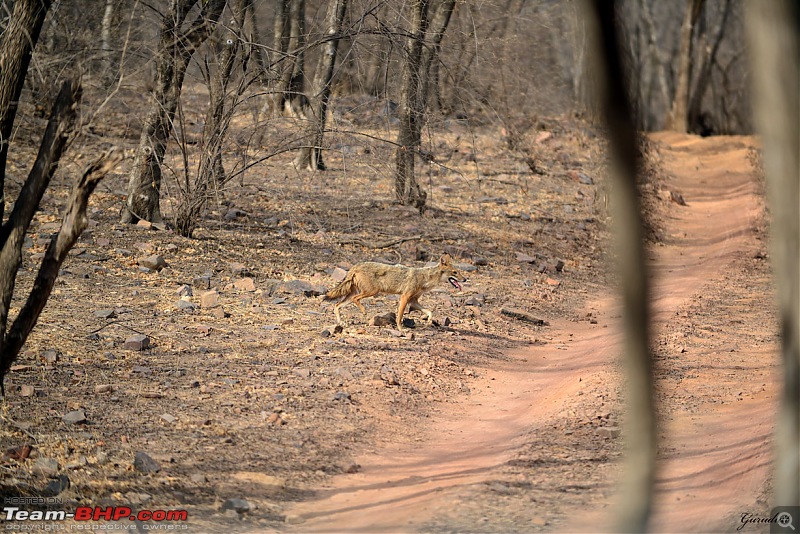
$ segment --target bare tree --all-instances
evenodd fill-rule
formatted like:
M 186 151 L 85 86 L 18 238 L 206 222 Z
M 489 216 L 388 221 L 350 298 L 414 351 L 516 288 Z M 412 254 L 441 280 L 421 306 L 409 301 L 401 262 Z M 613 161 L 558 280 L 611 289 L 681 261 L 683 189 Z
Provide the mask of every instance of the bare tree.
M 395 190 L 398 201 L 402 204 L 416 206 L 420 211 L 424 210 L 427 194 L 421 188 L 415 176 L 415 155 L 419 153 L 421 142 L 421 133 L 427 104 L 429 83 L 428 78 L 431 65 L 434 61 L 455 5 L 454 0 L 441 0 L 434 5 L 434 10 L 431 17 L 429 0 L 414 0 L 411 4 L 411 14 L 410 27 L 404 51 L 399 108 L 400 126 L 397 140 Z
M 31 292 L 12 324 L 8 327 L 9 313 L 17 274 L 22 258 L 22 246 L 26 232 L 55 171 L 76 121 L 78 104 L 81 93 L 80 83 L 72 80 L 64 83 L 55 102 L 34 164 L 21 190 L 7 221 L 0 227 L 0 391 L 5 376 L 35 324 L 48 299 L 61 265 L 72 247 L 88 223 L 86 212 L 89 197 L 99 182 L 121 159 L 119 155 L 108 158 L 104 155 L 87 168 L 74 188 L 58 234 L 51 242 L 43 259 Z
M 281 73 L 279 81 L 272 98 L 272 109 L 274 115 L 282 114 L 293 117 L 305 117 L 307 103 L 307 99 L 304 93 L 305 67 L 305 41 L 306 37 L 305 22 L 305 0 L 281 0 L 278 4 L 279 9 L 275 21 L 275 49 L 283 56 L 273 63 L 279 63 Z
M 325 170 L 322 154 L 322 145 L 324 134 L 328 104 L 331 92 L 331 87 L 340 36 L 347 4 L 347 0 L 330 0 L 326 17 L 324 42 L 312 85 L 310 103 L 309 107 L 310 111 L 309 121 L 305 137 L 311 142 L 306 146 L 301 148 L 294 162 L 295 167 L 313 170 Z
M 797 59 L 800 55 L 800 7 L 795 0 L 776 0 L 768 2 L 748 2 L 748 40 L 750 45 L 755 117 L 757 126 L 763 137 L 765 171 L 772 214 L 772 237 L 773 263 L 779 300 L 782 345 L 783 383 L 779 416 L 775 427 L 776 443 L 774 502 L 776 506 L 800 506 L 800 387 L 800 253 L 800 217 L 797 210 L 800 205 L 800 154 L 797 149 L 800 144 L 800 70 Z
M 161 165 L 166 149 L 170 131 L 181 93 L 185 71 L 194 52 L 211 34 L 225 6 L 225 0 L 208 0 L 204 2 L 193 22 L 184 30 L 183 23 L 198 0 L 172 0 L 170 8 L 163 16 L 160 40 L 156 56 L 156 78 L 152 106 L 145 121 L 129 179 L 126 204 L 122 214 L 122 223 L 135 223 L 140 219 L 159 223 L 162 219 L 160 208 Z
M 636 181 L 639 164 L 637 133 L 626 88 L 615 3 L 604 0 L 593 0 L 589 11 L 596 20 L 600 41 L 598 60 L 601 98 L 615 169 L 612 173 L 614 190 L 615 215 L 620 256 L 619 268 L 624 304 L 623 323 L 625 334 L 625 367 L 627 378 L 627 446 L 619 506 L 616 514 L 618 530 L 624 532 L 646 532 L 652 505 L 657 443 L 652 356 L 650 350 L 650 313 L 648 271 L 645 254 L 643 226 Z
M 676 88 L 666 127 L 671 130 L 681 132 L 688 132 L 688 114 L 692 59 L 692 36 L 694 27 L 701 12 L 705 0 L 687 0 L 684 18 L 680 32 L 680 39 L 679 62 Z
M 51 0 L 21 0 L 14 2 L 13 11 L 9 19 L 8 26 L 4 29 L 0 54 L 0 221 L 2 221 L 5 204 L 5 172 L 10 139 L 17 112 L 19 99 L 34 47 L 38 40 Z

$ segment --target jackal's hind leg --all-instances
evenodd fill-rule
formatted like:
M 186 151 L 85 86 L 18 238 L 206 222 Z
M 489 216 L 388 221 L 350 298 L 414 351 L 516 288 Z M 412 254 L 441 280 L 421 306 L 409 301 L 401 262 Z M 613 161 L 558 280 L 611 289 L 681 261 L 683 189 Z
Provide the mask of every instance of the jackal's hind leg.
M 427 317 L 426 321 L 429 325 L 432 323 L 432 319 L 433 315 L 431 311 L 421 306 L 418 300 L 418 296 L 410 300 L 409 305 L 410 310 L 416 310 L 425 313 Z

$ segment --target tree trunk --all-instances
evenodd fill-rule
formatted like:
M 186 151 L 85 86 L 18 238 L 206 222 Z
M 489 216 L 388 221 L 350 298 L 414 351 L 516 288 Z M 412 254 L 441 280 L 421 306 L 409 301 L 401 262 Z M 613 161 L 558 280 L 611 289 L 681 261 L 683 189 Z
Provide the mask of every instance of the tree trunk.
M 421 70 L 421 82 L 420 93 L 423 101 L 426 105 L 430 102 L 431 90 L 431 70 L 434 65 L 437 78 L 434 78 L 434 89 L 438 92 L 438 61 L 441 50 L 441 43 L 451 18 L 455 5 L 455 0 L 441 0 L 430 19 L 429 30 L 430 39 L 426 43 L 422 51 Z
M 428 0 L 414 0 L 411 4 L 411 24 L 406 44 L 401 79 L 402 85 L 399 106 L 400 125 L 399 129 L 396 154 L 396 171 L 395 188 L 398 201 L 403 205 L 412 205 L 423 211 L 427 195 L 418 184 L 415 174 L 415 155 L 418 151 L 421 143 L 421 131 L 422 111 L 425 107 L 420 105 L 421 98 L 421 79 L 422 48 L 427 29 L 429 4 Z
M 101 27 L 101 59 L 100 64 L 101 74 L 101 78 L 106 85 L 110 85 L 114 78 L 111 74 L 113 65 L 112 58 L 111 35 L 111 26 L 113 18 L 115 0 L 106 0 Z
M 164 16 L 156 62 L 157 73 L 152 106 L 145 121 L 130 176 L 127 201 L 121 218 L 123 223 L 135 223 L 141 219 L 153 222 L 161 222 L 160 201 L 161 167 L 176 109 L 179 101 L 186 68 L 194 52 L 212 33 L 225 5 L 225 0 L 208 0 L 190 27 L 182 31 L 181 27 L 189 11 L 198 0 L 173 0 L 172 7 Z
M 638 160 L 637 134 L 625 83 L 624 69 L 614 3 L 607 0 L 592 0 L 590 12 L 597 21 L 600 40 L 596 59 L 599 66 L 601 101 L 607 126 L 610 149 L 615 169 L 611 174 L 614 184 L 615 216 L 620 277 L 623 293 L 623 326 L 625 333 L 624 361 L 627 387 L 626 391 L 627 417 L 626 425 L 627 447 L 616 516 L 616 531 L 621 532 L 646 532 L 652 507 L 657 447 L 657 433 L 652 356 L 650 350 L 650 316 L 648 271 L 637 182 Z
M 679 63 L 676 88 L 670 112 L 667 119 L 666 129 L 681 132 L 688 132 L 688 117 L 689 89 L 691 77 L 692 61 L 692 39 L 693 29 L 701 11 L 705 0 L 687 0 L 685 15 L 681 28 L 680 37 Z
M 731 9 L 732 0 L 725 0 L 721 18 L 718 28 L 714 35 L 714 39 L 713 44 L 709 46 L 704 38 L 704 48 L 700 65 L 696 79 L 695 86 L 690 98 L 687 113 L 689 130 L 695 133 L 708 135 L 710 132 L 703 131 L 708 126 L 702 124 L 701 116 L 703 99 L 711 81 L 711 74 L 721 42 L 724 36 L 726 25 Z
M 209 106 L 204 127 L 202 151 L 198 173 L 193 186 L 188 184 L 176 209 L 175 219 L 176 229 L 182 236 L 191 237 L 194 229 L 208 202 L 209 190 L 225 183 L 226 177 L 222 157 L 222 144 L 226 137 L 231 115 L 228 89 L 234 67 L 240 55 L 243 43 L 242 34 L 248 0 L 230 0 L 232 20 L 222 33 L 222 50 L 218 57 L 215 73 L 209 84 Z
M 255 61 L 257 70 L 259 74 L 257 79 L 263 84 L 268 83 L 269 77 L 268 75 L 269 69 L 264 57 L 261 40 L 261 36 L 255 11 L 254 0 L 248 0 L 246 4 L 245 17 L 250 26 L 249 35 L 247 41 L 249 50 L 247 55 L 252 57 Z
M 275 42 L 280 44 L 280 51 L 283 55 L 280 81 L 272 98 L 272 111 L 274 115 L 282 114 L 293 117 L 305 117 L 305 109 L 307 105 L 307 100 L 304 93 L 305 29 L 305 0 L 282 0 L 279 12 L 281 20 L 276 19 L 275 30 L 282 32 L 280 38 L 276 33 Z
M 3 218 L 5 203 L 4 191 L 6 163 L 10 139 L 14 124 L 19 101 L 33 49 L 38 41 L 42 26 L 51 4 L 51 0 L 19 0 L 14 2 L 13 11 L 3 34 L 0 49 L 0 223 Z
M 745 18 L 752 76 L 754 117 L 763 142 L 764 164 L 771 215 L 772 266 L 774 273 L 780 314 L 783 385 L 778 416 L 775 426 L 775 450 L 773 506 L 800 506 L 800 365 L 800 220 L 797 209 L 800 204 L 800 158 L 798 148 L 800 144 L 800 101 L 800 70 L 797 59 L 800 54 L 800 8 L 796 0 L 774 0 L 767 2 L 746 2 Z M 795 514 L 794 529 L 800 519 Z
M 325 170 L 322 154 L 322 145 L 326 121 L 327 109 L 331 91 L 331 83 L 333 76 L 339 40 L 347 4 L 347 0 L 330 0 L 326 16 L 325 29 L 326 42 L 324 43 L 315 74 L 311 92 L 309 122 L 305 137 L 309 140 L 309 144 L 301 149 L 294 162 L 296 168 L 306 168 L 310 170 Z

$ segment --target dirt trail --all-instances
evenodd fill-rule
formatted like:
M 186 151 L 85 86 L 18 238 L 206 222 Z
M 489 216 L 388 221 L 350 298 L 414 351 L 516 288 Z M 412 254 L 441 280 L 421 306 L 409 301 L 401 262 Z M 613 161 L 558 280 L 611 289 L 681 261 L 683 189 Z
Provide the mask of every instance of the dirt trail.
M 760 194 L 746 156 L 750 138 L 702 138 L 661 133 L 653 139 L 662 144 L 670 187 L 683 193 L 689 206 L 670 206 L 666 243 L 654 251 L 656 333 L 679 359 L 664 362 L 664 430 L 666 435 L 654 525 L 661 531 L 709 530 L 755 503 L 767 478 L 776 394 L 773 383 L 775 341 L 750 344 L 737 338 L 734 350 L 721 341 L 694 343 L 690 335 L 679 348 L 672 336 L 689 314 L 680 312 L 697 304 L 709 288 L 724 291 L 731 266 L 753 256 L 760 246 L 754 230 L 762 210 Z M 361 472 L 336 478 L 332 487 L 318 491 L 316 500 L 299 503 L 286 517 L 298 531 L 419 531 L 435 517 L 450 514 L 466 488 L 485 481 L 539 433 L 551 431 L 552 422 L 564 417 L 564 403 L 575 399 L 587 385 L 617 380 L 613 368 L 619 354 L 621 337 L 616 324 L 613 297 L 601 294 L 588 308 L 600 310 L 601 324 L 555 320 L 549 330 L 550 343 L 514 350 L 502 366 L 484 370 L 468 397 L 457 403 L 446 404 L 424 429 L 408 429 L 416 434 L 414 441 L 391 440 L 358 459 Z M 759 329 L 759 339 L 769 338 L 772 324 L 746 324 L 747 328 Z M 757 375 L 758 388 L 741 385 L 742 377 Z M 748 300 L 737 297 L 745 314 Z M 591 530 L 604 528 L 593 520 Z M 571 506 L 566 493 L 563 508 Z M 536 512 L 545 516 L 555 510 Z

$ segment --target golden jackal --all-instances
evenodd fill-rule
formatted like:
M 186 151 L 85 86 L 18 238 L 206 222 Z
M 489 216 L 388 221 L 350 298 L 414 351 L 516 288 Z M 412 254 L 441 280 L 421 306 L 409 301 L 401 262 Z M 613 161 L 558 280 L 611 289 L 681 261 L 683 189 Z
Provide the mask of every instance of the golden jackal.
M 345 278 L 325 295 L 325 300 L 332 300 L 342 298 L 334 307 L 337 323 L 342 324 L 340 308 L 351 301 L 366 315 L 366 310 L 359 300 L 382 293 L 389 294 L 399 294 L 400 298 L 396 318 L 397 329 L 402 329 L 402 318 L 407 306 L 412 310 L 418 310 L 426 314 L 428 325 L 432 320 L 432 312 L 419 305 L 418 299 L 422 293 L 433 288 L 445 278 L 457 289 L 461 289 L 460 282 L 467 281 L 459 271 L 453 267 L 450 255 L 446 253 L 435 266 L 419 268 L 408 267 L 400 264 L 390 265 L 374 262 L 361 262 L 351 268 Z

